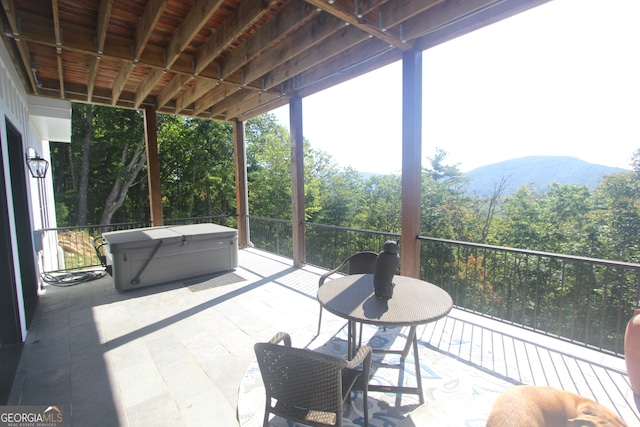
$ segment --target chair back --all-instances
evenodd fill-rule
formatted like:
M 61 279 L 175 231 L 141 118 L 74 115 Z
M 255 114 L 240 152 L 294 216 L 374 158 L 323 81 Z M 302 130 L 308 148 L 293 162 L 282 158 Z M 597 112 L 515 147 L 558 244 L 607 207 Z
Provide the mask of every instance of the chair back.
M 348 263 L 348 275 L 359 274 L 373 274 L 375 269 L 375 265 L 378 255 L 377 253 L 368 251 L 363 251 L 355 254 L 350 257 Z
M 269 400 L 274 397 L 279 404 L 290 405 L 311 410 L 336 413 L 341 409 L 342 401 L 342 370 L 346 365 L 346 361 L 305 349 L 294 348 L 270 343 L 257 343 L 254 347 L 267 395 L 267 405 L 271 405 Z

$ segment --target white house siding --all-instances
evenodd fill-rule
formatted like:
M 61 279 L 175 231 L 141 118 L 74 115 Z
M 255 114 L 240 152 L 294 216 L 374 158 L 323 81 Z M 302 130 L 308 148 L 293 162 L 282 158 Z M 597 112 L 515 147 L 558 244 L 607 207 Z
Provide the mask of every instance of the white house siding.
M 0 43 L 0 138 L 3 162 L 9 221 L 10 222 L 9 231 L 16 286 L 16 293 L 20 319 L 22 340 L 26 338 L 27 331 L 26 326 L 23 295 L 22 291 L 16 230 L 11 177 L 9 166 L 9 154 L 7 128 L 7 120 L 20 133 L 25 150 L 32 148 L 45 158 L 49 157 L 48 140 L 45 145 L 29 121 L 28 98 L 12 62 L 4 43 Z M 29 176 L 25 176 L 28 184 L 30 220 L 32 228 L 34 228 L 34 206 L 38 205 L 37 183 Z M 49 175 L 47 188 L 51 186 L 51 174 Z M 29 175 L 26 167 L 24 172 Z

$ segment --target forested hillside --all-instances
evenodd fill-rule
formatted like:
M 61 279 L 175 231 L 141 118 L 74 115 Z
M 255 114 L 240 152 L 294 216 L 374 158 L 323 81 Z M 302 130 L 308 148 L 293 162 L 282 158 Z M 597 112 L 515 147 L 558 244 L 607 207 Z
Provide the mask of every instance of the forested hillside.
M 617 168 L 589 163 L 574 157 L 564 156 L 528 156 L 487 165 L 472 170 L 465 174 L 469 179 L 469 190 L 472 194 L 487 195 L 493 191 L 494 183 L 504 177 L 508 179 L 504 194 L 510 194 L 521 186 L 532 184 L 537 191 L 543 191 L 546 187 L 555 182 L 560 184 L 579 185 L 587 185 L 590 189 L 595 189 L 604 176 L 616 173 L 628 172 L 628 169 Z
M 632 171 L 605 175 L 597 187 L 552 183 L 542 190 L 526 185 L 509 192 L 507 177 L 497 176 L 490 194 L 470 195 L 468 178 L 456 166 L 448 165 L 445 151 L 438 150 L 424 159 L 421 234 L 426 236 L 634 262 L 640 260 L 640 247 L 636 241 L 640 231 L 640 171 L 637 152 Z M 73 143 L 52 145 L 52 164 L 59 226 L 142 221 L 149 220 L 147 183 L 144 156 L 140 154 L 142 135 L 142 117 L 139 111 L 73 104 Z M 213 215 L 235 215 L 235 201 L 232 127 L 230 123 L 173 116 L 158 116 L 158 133 L 164 216 L 169 219 Z M 401 224 L 401 177 L 393 175 L 364 177 L 353 169 L 339 167 L 328 153 L 313 149 L 311 141 L 304 141 L 306 222 L 399 233 Z M 250 214 L 270 218 L 291 219 L 290 152 L 288 131 L 271 115 L 264 115 L 246 122 L 249 201 Z

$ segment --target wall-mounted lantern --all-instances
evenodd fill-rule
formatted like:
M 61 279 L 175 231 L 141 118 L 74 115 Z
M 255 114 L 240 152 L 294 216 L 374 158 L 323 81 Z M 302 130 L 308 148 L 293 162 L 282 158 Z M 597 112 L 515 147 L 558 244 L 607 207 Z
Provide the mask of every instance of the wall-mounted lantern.
M 32 155 L 30 158 L 27 154 L 26 161 L 28 167 L 32 177 L 36 178 L 41 179 L 45 178 L 48 170 L 49 165 L 48 161 L 42 158 L 37 154 Z

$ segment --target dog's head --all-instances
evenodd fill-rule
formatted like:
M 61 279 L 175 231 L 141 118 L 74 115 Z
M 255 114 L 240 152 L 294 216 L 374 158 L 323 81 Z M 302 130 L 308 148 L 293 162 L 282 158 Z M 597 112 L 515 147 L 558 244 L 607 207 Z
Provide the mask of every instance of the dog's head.
M 628 427 L 628 425 L 621 419 L 606 408 L 601 406 L 597 406 L 589 404 L 579 408 L 579 410 L 576 417 L 567 421 L 567 427 L 600 427 L 604 426 L 615 427 Z

